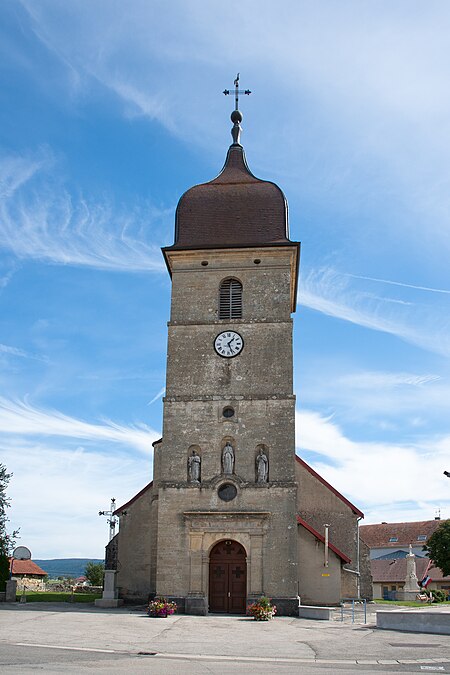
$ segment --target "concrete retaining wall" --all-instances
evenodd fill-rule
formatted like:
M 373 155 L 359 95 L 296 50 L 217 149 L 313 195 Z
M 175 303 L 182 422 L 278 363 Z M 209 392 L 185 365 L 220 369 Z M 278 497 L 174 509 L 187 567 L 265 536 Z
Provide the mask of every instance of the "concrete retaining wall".
M 412 632 L 441 634 L 450 635 L 450 610 L 439 611 L 427 610 L 414 610 L 410 611 L 398 610 L 386 611 L 380 610 L 376 612 L 376 622 L 377 628 Z
M 304 618 L 320 620 L 331 620 L 331 613 L 334 608 L 317 606 L 299 605 L 298 614 L 300 618 Z

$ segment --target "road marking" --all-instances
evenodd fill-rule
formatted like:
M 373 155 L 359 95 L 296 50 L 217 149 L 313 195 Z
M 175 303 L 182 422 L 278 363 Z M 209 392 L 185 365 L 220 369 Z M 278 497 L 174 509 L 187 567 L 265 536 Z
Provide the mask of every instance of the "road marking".
M 327 664 L 364 665 L 368 664 L 379 665 L 399 665 L 406 662 L 406 660 L 391 660 L 385 659 L 381 660 L 339 659 L 331 659 L 275 657 L 241 656 L 233 655 L 235 656 L 208 654 L 194 654 L 151 652 L 132 652 L 124 650 L 103 649 L 57 645 L 50 645 L 38 643 L 11 643 L 16 646 L 86 652 L 113 654 L 124 654 L 140 656 L 150 656 L 162 659 L 199 660 L 217 661 L 248 662 L 286 663 L 309 664 Z M 417 663 L 418 664 L 426 662 L 432 663 L 437 661 L 441 663 L 450 661 L 450 659 L 442 658 L 427 659 L 407 660 L 409 664 Z M 420 665 L 421 670 L 427 670 L 440 671 L 444 670 L 444 666 L 428 666 Z
M 90 652 L 105 653 L 120 653 L 115 650 L 77 647 L 56 645 L 51 645 L 35 643 L 12 643 L 17 646 L 30 647 L 35 647 L 51 649 L 58 649 L 76 651 Z
M 353 660 L 349 659 L 328 659 L 312 658 L 278 657 L 236 656 L 219 655 L 174 653 L 158 652 L 153 657 L 162 659 L 199 660 L 206 660 L 238 662 L 256 662 L 303 664 L 332 664 L 337 665 L 341 664 L 350 665 L 365 665 L 364 661 L 357 659 Z M 376 659 L 365 662 L 375 665 L 387 665 L 387 660 L 374 660 Z M 400 661 L 394 660 L 390 660 L 389 665 L 399 665 Z M 411 660 L 410 663 L 418 663 L 418 660 Z M 433 663 L 433 659 L 428 659 L 428 663 Z M 419 662 L 424 663 L 425 659 L 421 659 Z M 446 659 L 440 659 L 443 663 Z

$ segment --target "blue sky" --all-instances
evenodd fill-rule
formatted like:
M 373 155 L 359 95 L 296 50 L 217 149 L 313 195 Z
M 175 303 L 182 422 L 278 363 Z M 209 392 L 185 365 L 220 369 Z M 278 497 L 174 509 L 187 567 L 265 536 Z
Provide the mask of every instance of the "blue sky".
M 179 197 L 191 185 L 212 179 L 222 167 L 230 137 L 232 99 L 221 94 L 240 70 L 242 86 L 253 91 L 241 104 L 244 116 L 242 141 L 253 173 L 280 184 L 289 201 L 291 237 L 302 242 L 299 302 L 295 318 L 295 385 L 297 397 L 297 452 L 366 513 L 366 522 L 432 519 L 439 508 L 443 517 L 450 517 L 450 483 L 441 472 L 450 469 L 450 276 L 450 96 L 448 88 L 450 53 L 450 5 L 443 0 L 436 2 L 254 0 L 244 2 L 131 0 L 125 5 L 117 1 L 5 0 L 0 9 L 0 460 L 13 472 L 11 526 L 21 526 L 21 544 L 31 547 L 34 557 L 102 556 L 108 527 L 97 511 L 108 507 L 111 495 L 123 503 L 152 478 L 151 442 L 160 436 L 170 284 L 159 248 L 173 242 L 174 212 Z

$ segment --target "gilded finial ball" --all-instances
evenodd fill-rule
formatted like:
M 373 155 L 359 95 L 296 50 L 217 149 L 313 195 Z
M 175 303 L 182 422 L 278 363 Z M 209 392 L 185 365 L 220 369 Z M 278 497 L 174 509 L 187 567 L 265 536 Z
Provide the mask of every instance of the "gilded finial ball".
M 234 110 L 231 114 L 231 121 L 234 123 L 238 123 L 242 122 L 243 118 L 242 113 L 238 110 Z

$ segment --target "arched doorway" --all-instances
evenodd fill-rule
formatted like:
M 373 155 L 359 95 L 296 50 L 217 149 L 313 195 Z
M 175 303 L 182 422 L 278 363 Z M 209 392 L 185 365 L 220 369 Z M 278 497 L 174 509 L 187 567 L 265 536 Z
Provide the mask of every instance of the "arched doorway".
M 246 614 L 246 598 L 247 574 L 246 553 L 244 547 L 236 541 L 224 540 L 215 545 L 211 551 L 209 566 L 209 612 L 237 614 Z

